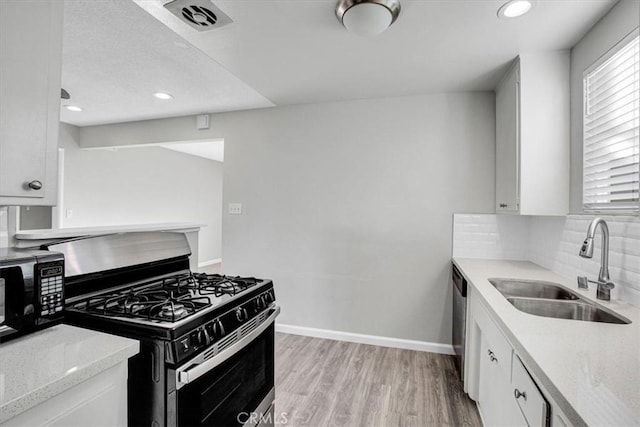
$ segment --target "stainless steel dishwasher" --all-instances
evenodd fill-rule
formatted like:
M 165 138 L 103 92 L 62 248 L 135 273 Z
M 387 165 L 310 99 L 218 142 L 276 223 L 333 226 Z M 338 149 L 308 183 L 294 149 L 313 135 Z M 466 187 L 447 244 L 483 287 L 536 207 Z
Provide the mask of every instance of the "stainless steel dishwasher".
M 452 338 L 452 342 L 455 354 L 456 362 L 456 366 L 460 375 L 460 379 L 464 381 L 465 340 L 466 328 L 466 310 L 467 282 L 455 265 L 452 265 L 453 301 Z

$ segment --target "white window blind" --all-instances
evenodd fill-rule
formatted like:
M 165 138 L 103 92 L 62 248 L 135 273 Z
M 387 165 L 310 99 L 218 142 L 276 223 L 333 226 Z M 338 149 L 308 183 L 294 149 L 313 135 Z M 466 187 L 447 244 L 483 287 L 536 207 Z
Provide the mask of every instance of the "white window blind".
M 587 70 L 584 75 L 584 98 L 585 102 L 583 168 L 583 207 L 585 211 L 630 211 L 637 212 L 639 208 L 639 189 L 640 173 L 639 169 L 640 81 L 640 38 L 636 35 L 610 57 Z

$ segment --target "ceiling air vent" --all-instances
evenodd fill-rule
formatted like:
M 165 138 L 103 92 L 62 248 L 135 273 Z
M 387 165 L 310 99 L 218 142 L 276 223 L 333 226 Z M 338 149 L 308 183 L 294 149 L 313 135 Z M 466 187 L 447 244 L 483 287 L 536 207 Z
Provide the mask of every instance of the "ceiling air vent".
M 207 0 L 174 0 L 164 4 L 164 7 L 172 13 L 192 27 L 199 31 L 206 31 L 219 28 L 233 22 L 230 17 L 223 12 L 211 2 Z

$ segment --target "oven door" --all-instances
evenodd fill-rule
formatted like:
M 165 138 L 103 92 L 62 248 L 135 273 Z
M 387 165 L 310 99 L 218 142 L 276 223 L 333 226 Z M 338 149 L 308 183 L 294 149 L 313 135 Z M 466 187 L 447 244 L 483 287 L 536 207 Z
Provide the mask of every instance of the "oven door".
M 244 330 L 244 336 L 238 337 L 237 341 L 217 354 L 205 360 L 192 360 L 176 369 L 175 416 L 177 426 L 235 426 L 256 424 L 265 425 L 272 424 L 274 393 L 274 319 L 279 313 L 279 307 L 274 307 L 267 311 L 262 321 Z

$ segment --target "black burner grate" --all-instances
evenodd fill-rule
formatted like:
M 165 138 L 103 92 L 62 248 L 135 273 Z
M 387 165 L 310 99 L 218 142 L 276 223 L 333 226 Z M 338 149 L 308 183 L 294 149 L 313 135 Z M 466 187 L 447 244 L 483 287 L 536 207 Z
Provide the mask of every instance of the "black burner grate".
M 73 309 L 109 316 L 116 316 L 150 320 L 158 322 L 176 322 L 212 305 L 212 296 L 219 297 L 226 295 L 235 295 L 259 283 L 260 279 L 219 275 L 219 274 L 184 273 L 139 284 L 134 287 L 119 291 L 94 296 L 73 305 Z
M 192 275 L 198 283 L 198 292 L 204 295 L 209 294 L 213 294 L 218 297 L 224 295 L 234 295 L 256 285 L 260 280 L 252 277 L 227 276 L 218 274 L 212 274 L 196 273 Z
M 149 282 L 123 291 L 96 296 L 74 305 L 74 308 L 104 315 L 109 315 L 148 319 L 150 320 L 175 322 L 211 305 L 210 301 L 207 297 L 194 294 L 197 289 L 197 284 L 190 274 L 183 274 Z

